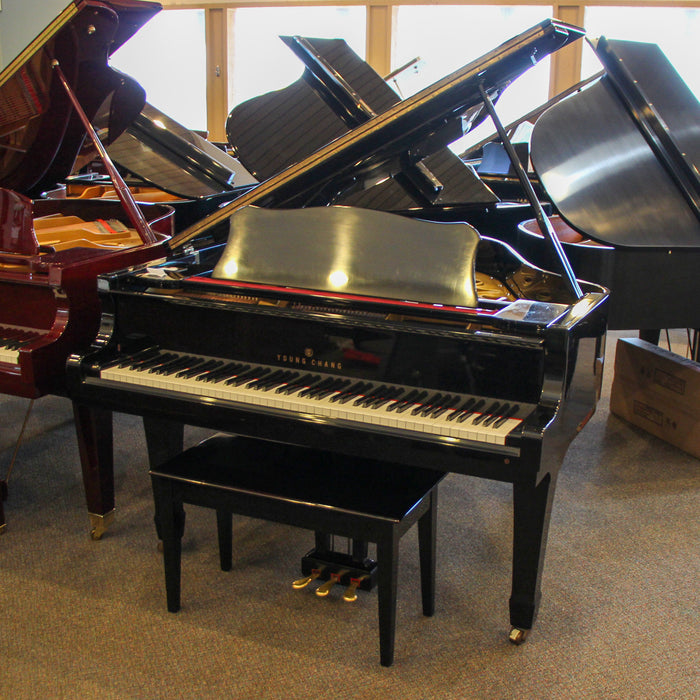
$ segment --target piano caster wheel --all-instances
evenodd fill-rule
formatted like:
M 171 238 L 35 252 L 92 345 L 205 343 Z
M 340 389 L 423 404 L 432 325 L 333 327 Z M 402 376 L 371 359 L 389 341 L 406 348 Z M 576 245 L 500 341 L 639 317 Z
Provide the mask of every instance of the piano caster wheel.
M 100 540 L 113 521 L 114 511 L 111 511 L 104 515 L 100 515 L 89 513 L 90 525 L 90 538 L 94 541 Z
M 511 630 L 509 634 L 509 641 L 513 644 L 517 646 L 522 644 L 526 641 L 528 630 L 514 627 Z
M 0 523 L 0 535 L 4 534 L 6 530 L 6 523 L 2 523 L 1 525 Z

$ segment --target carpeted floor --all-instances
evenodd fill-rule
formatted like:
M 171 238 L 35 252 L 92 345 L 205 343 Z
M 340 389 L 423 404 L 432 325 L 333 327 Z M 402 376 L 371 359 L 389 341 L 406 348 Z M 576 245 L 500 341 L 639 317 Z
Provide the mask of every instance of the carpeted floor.
M 558 483 L 549 537 L 540 615 L 526 644 L 515 648 L 507 642 L 511 523 L 510 486 L 469 477 L 449 476 L 441 485 L 436 616 L 424 619 L 420 611 L 416 534 L 410 533 L 402 539 L 396 661 L 390 669 L 379 666 L 375 592 L 361 593 L 357 603 L 344 603 L 337 590 L 323 600 L 309 590 L 293 591 L 290 582 L 299 575 L 299 559 L 313 545 L 310 532 L 245 518 L 235 519 L 234 570 L 219 571 L 213 513 L 190 507 L 184 544 L 182 610 L 174 616 L 166 611 L 161 554 L 157 552 L 145 445 L 140 419 L 119 415 L 115 420 L 117 517 L 103 541 L 90 541 L 70 403 L 51 396 L 36 402 L 9 486 L 6 533 L 0 539 L 0 700 L 71 699 L 283 699 L 384 697 L 390 700 L 466 699 L 471 698 L 689 699 L 700 696 L 699 524 L 700 461 L 610 415 L 608 403 L 616 335 L 609 339 L 604 393 L 594 418 L 572 444 Z M 6 472 L 26 405 L 24 400 L 0 396 L 0 475 Z M 188 445 L 206 433 L 189 430 Z

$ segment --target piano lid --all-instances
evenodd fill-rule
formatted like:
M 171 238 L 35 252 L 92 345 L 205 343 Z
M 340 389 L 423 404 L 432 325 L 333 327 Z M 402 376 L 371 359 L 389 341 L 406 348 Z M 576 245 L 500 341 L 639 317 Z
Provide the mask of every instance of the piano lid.
M 85 131 L 51 65 L 53 60 L 57 60 L 89 118 L 93 118 L 101 104 L 111 95 L 109 139 L 114 139 L 141 110 L 145 102 L 145 93 L 138 83 L 108 66 L 107 58 L 160 9 L 159 3 L 133 0 L 73 0 L 0 74 L 0 186 L 27 194 L 36 193 L 55 185 L 70 173 L 85 137 Z
M 302 77 L 285 88 L 255 97 L 236 106 L 229 115 L 226 125 L 228 139 L 236 155 L 259 180 L 263 180 L 298 162 L 353 128 L 397 105 L 401 100 L 395 91 L 341 39 L 329 39 L 281 36 L 282 40 L 306 66 Z M 467 165 L 448 149 L 443 147 L 430 154 L 416 166 L 410 157 L 403 158 L 402 169 L 394 167 L 397 177 L 392 178 L 382 175 L 336 197 L 335 203 L 384 210 L 406 210 L 418 204 L 441 205 L 472 203 L 490 204 L 499 200 Z M 448 142 L 460 137 L 471 119 L 464 117 L 461 122 L 450 121 L 451 136 L 442 135 L 443 141 Z M 473 110 L 478 117 L 479 107 Z
M 212 278 L 290 289 L 314 290 L 337 294 L 470 307 L 477 306 L 475 271 L 476 253 L 480 238 L 475 229 L 464 223 L 438 223 L 409 219 L 385 212 L 337 206 L 287 210 L 270 210 L 250 206 L 238 210 L 230 219 L 230 233 L 224 252 L 212 274 Z
M 631 247 L 699 247 L 700 240 L 700 103 L 656 44 L 600 39 L 592 44 L 607 73 L 591 86 L 551 107 L 536 122 L 531 139 L 531 159 L 543 186 L 560 213 L 570 226 L 600 243 Z
M 302 160 L 266 180 L 228 205 L 172 238 L 170 247 L 172 251 L 182 248 L 191 240 L 224 223 L 236 210 L 248 205 L 284 208 L 325 205 L 336 201 L 336 197 L 354 183 L 377 175 L 392 176 L 401 169 L 405 156 L 410 164 L 416 164 L 446 144 L 441 138 L 449 123 L 463 123 L 463 115 L 483 107 L 482 91 L 493 97 L 540 59 L 583 37 L 582 29 L 554 20 L 546 20 L 502 44 L 485 55 L 338 137 Z
M 171 118 L 147 102 L 141 112 L 119 137 L 110 144 L 107 150 L 114 162 L 137 177 L 169 193 L 184 198 L 195 198 L 232 191 L 236 188 L 257 183 L 256 179 L 235 159 L 222 150 Z M 101 110 L 95 119 L 99 128 L 107 125 L 109 114 Z

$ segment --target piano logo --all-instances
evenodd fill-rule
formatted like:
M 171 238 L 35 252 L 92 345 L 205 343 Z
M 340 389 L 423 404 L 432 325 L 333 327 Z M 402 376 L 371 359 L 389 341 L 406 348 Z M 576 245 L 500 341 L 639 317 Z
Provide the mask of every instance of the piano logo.
M 302 355 L 296 354 L 289 354 L 277 353 L 276 358 L 279 363 L 288 364 L 298 366 L 306 366 L 321 369 L 342 370 L 343 366 L 342 362 L 332 360 L 320 359 L 315 357 L 313 347 L 305 347 Z

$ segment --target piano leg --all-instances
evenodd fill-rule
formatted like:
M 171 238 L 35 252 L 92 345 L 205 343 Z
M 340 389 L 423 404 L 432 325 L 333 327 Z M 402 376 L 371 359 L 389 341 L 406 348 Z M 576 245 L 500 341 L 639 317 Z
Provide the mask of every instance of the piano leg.
M 179 422 L 151 416 L 144 416 L 143 421 L 148 452 L 150 468 L 156 467 L 182 453 L 184 449 L 184 424 Z
M 90 535 L 93 540 L 100 540 L 113 518 L 114 510 L 113 438 L 112 425 L 112 413 L 108 410 L 85 406 L 74 402 L 73 406 L 88 513 L 90 520 Z
M 143 416 L 143 421 L 149 459 L 149 464 L 151 468 L 159 466 L 183 452 L 184 448 L 184 424 L 158 417 Z M 155 499 L 156 507 L 154 517 L 154 522 L 158 539 L 162 542 L 161 516 L 158 510 L 159 499 Z
M 511 631 L 508 639 L 516 645 L 524 641 L 535 620 L 541 595 L 540 585 L 552 504 L 555 489 L 556 477 L 549 474 L 537 485 L 515 482 L 513 486 L 513 501 L 514 517 L 512 590 L 509 603 Z

